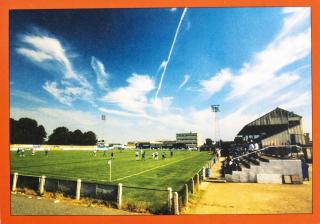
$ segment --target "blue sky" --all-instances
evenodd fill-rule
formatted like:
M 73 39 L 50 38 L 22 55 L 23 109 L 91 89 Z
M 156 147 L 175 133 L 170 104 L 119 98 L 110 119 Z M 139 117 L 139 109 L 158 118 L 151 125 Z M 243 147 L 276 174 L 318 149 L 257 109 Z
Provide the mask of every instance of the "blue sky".
M 220 132 L 222 140 L 232 140 L 243 125 L 277 107 L 287 109 L 303 116 L 306 132 L 311 132 L 311 47 L 310 8 L 280 8 L 204 8 L 126 9 L 62 10 L 16 10 L 10 12 L 10 116 L 17 119 L 21 117 L 31 117 L 43 124 L 49 134 L 58 126 L 66 126 L 71 130 L 80 129 L 84 131 L 91 130 L 97 133 L 99 137 L 106 137 L 108 142 L 126 142 L 132 140 L 149 140 L 174 139 L 177 132 L 195 131 L 200 133 L 203 139 L 214 136 L 214 117 L 210 109 L 210 104 L 221 104 L 221 110 L 219 114 Z M 104 123 L 99 119 L 103 112 L 107 118 Z

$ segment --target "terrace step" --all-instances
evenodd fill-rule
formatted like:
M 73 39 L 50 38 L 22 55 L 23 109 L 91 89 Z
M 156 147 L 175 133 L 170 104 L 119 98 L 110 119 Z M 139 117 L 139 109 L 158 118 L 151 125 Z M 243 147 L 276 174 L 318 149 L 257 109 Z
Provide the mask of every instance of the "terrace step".
M 246 159 L 251 163 L 255 165 L 260 165 L 260 163 L 258 159 L 250 158 L 250 157 Z
M 251 169 L 242 164 L 240 164 L 241 171 L 245 169 Z
M 260 156 L 259 159 L 260 161 L 264 162 L 268 162 L 273 158 L 268 157 L 263 155 L 264 156 Z
M 208 182 L 215 183 L 226 183 L 226 180 L 224 179 L 207 179 L 204 181 Z
M 246 159 L 242 158 L 240 161 L 241 164 L 246 168 L 250 168 L 250 161 L 249 163 Z

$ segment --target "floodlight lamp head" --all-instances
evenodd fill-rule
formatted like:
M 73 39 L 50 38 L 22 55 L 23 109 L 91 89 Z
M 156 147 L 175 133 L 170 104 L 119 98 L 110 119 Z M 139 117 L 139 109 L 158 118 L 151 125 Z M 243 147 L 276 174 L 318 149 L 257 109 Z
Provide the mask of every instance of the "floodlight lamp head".
M 219 108 L 220 105 L 211 105 L 212 112 L 219 112 L 220 111 Z

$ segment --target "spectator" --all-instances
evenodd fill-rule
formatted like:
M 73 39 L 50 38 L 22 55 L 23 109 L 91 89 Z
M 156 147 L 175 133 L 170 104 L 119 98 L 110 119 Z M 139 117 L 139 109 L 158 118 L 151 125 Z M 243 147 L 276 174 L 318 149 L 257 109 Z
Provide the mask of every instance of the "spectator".
M 254 149 L 257 150 L 259 150 L 259 144 L 256 142 L 254 145 Z
M 217 150 L 217 154 L 218 160 L 221 156 L 221 149 L 219 147 Z
M 254 151 L 255 148 L 252 140 L 251 141 L 249 145 L 248 151 L 250 152 Z
M 306 162 L 304 158 L 302 160 L 301 158 L 302 172 L 303 176 L 303 180 L 307 179 L 309 182 L 309 166 Z

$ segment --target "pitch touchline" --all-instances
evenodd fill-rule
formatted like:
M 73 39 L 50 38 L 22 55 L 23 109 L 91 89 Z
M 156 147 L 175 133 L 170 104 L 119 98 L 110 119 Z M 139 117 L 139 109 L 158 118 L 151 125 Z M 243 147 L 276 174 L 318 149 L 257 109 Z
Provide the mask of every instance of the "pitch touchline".
M 138 173 L 127 176 L 113 180 L 113 181 L 117 181 L 121 180 L 135 176 L 139 175 L 146 172 L 156 169 L 170 165 L 174 163 L 175 163 L 188 159 L 195 157 L 196 156 L 191 156 L 189 157 L 175 161 L 173 161 L 173 162 L 158 166 L 144 171 L 142 171 Z

